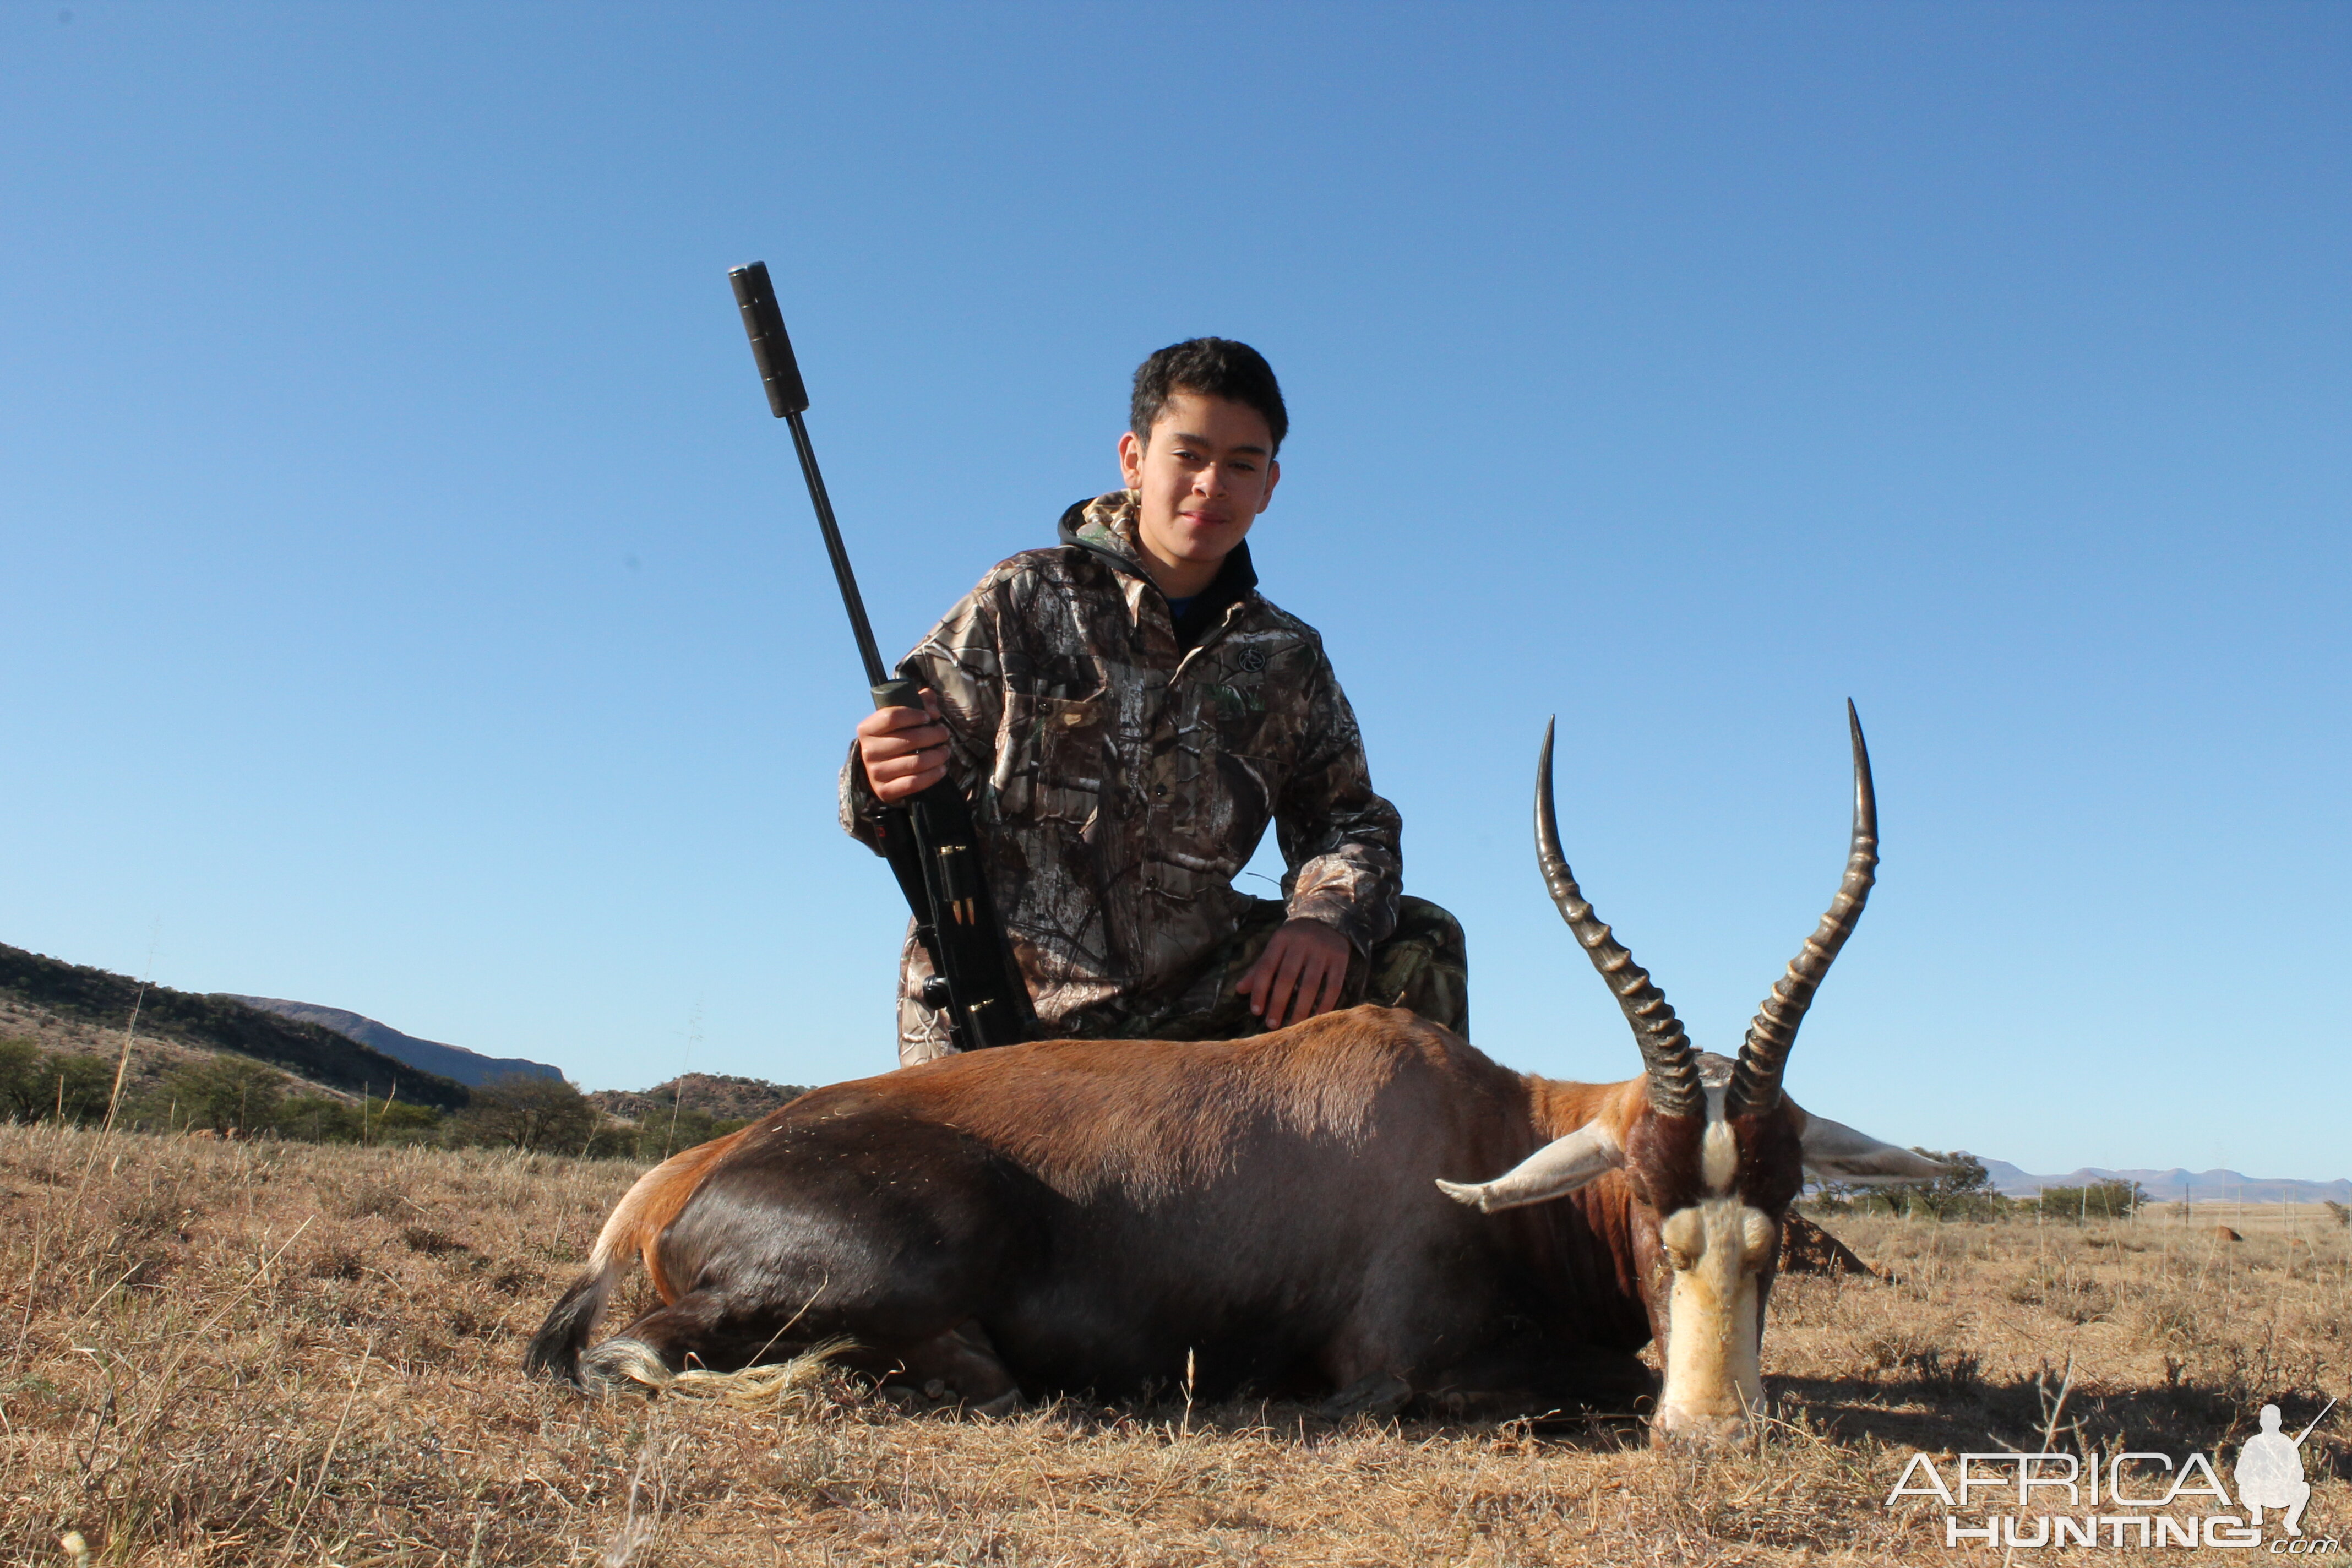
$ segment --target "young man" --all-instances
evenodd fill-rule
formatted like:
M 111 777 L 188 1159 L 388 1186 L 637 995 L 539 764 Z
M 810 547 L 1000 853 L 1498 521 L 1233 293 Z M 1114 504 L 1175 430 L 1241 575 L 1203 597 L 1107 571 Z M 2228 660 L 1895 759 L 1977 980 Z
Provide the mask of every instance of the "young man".
M 1047 1037 L 1229 1038 L 1367 1000 L 1406 1006 L 1459 1031 L 1466 1027 L 1466 963 L 1460 927 L 1437 906 L 1401 895 L 1400 817 L 1371 788 L 1357 724 L 1314 630 L 1258 595 L 1244 538 L 1275 493 L 1287 416 L 1271 367 L 1248 345 L 1211 337 L 1163 348 L 1136 371 L 1129 428 L 1118 444 L 1125 488 L 1072 506 L 1061 519 L 1059 547 L 1020 553 L 992 570 L 899 666 L 924 687 L 929 710 L 882 709 L 861 721 L 841 786 L 844 827 L 871 846 L 877 810 L 950 776 L 968 795 L 987 855 L 989 884 Z M 898 1004 L 902 1063 L 925 1061 L 950 1049 L 944 1024 L 919 999 L 929 962 L 910 933 L 903 952 Z M 1250 898 L 1232 886 L 1271 823 L 1287 867 L 1280 901 Z

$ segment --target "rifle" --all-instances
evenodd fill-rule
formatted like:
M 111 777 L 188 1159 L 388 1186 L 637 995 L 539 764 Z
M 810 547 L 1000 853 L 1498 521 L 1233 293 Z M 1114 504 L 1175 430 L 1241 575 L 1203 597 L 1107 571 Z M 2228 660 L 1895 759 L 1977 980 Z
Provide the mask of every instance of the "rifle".
M 1012 1044 L 1032 1037 L 1037 1028 L 1027 989 L 1013 962 L 982 870 L 978 838 L 967 801 L 951 778 L 940 780 L 903 805 L 883 807 L 879 845 L 914 914 L 916 934 L 931 962 L 933 973 L 921 989 L 921 1001 L 941 1013 L 958 1051 Z M 730 281 L 773 416 L 786 420 L 877 710 L 891 707 L 922 709 L 918 682 L 891 676 L 883 666 L 802 416 L 810 402 L 762 261 L 730 269 Z

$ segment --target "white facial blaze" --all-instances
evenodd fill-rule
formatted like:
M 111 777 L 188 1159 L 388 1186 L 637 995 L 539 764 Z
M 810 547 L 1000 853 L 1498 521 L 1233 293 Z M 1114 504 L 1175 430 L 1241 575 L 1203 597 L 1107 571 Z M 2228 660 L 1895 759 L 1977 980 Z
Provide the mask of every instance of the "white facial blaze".
M 1710 1121 L 1705 1129 L 1702 1143 L 1702 1179 L 1710 1195 L 1719 1196 L 1730 1191 L 1738 1169 L 1738 1154 L 1736 1136 L 1727 1123 L 1718 1120 Z
M 1736 1132 L 1722 1118 L 1720 1096 L 1712 1094 L 1701 1147 L 1701 1173 L 1709 1195 L 1664 1219 L 1659 1237 L 1671 1273 L 1664 1383 L 1654 1426 L 1662 1432 L 1704 1438 L 1733 1435 L 1744 1427 L 1747 1411 L 1761 1405 L 1759 1272 L 1777 1247 L 1777 1228 L 1769 1215 L 1742 1203 L 1732 1192 L 1739 1158 Z

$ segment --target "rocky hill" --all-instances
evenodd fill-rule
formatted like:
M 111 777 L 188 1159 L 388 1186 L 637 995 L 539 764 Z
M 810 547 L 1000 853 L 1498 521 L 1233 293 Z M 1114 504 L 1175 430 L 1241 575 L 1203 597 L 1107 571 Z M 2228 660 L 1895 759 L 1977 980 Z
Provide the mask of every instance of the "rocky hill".
M 807 1092 L 803 1086 L 782 1085 L 757 1079 L 691 1072 L 648 1089 L 635 1091 L 603 1090 L 588 1094 L 589 1100 L 609 1114 L 636 1122 L 676 1109 L 699 1113 L 718 1121 L 752 1121 Z
M 100 1052 L 117 1049 L 136 1007 L 138 1038 L 165 1054 L 226 1052 L 258 1059 L 299 1079 L 351 1095 L 395 1096 L 401 1103 L 453 1110 L 467 1103 L 467 1089 L 448 1078 L 421 1069 L 325 1026 L 265 1011 L 226 995 L 193 994 L 141 983 L 123 975 L 0 944 L 0 1035 L 22 1036 L 55 1047 Z

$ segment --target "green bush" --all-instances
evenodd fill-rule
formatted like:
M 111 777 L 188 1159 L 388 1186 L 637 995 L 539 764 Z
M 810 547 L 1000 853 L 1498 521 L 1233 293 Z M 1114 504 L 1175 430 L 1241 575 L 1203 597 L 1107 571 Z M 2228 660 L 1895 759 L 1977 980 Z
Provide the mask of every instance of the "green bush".
M 719 1119 L 692 1109 L 656 1109 L 637 1124 L 608 1120 L 594 1136 L 586 1152 L 599 1157 L 629 1159 L 653 1163 L 750 1124 L 745 1119 Z
M 2036 1203 L 2043 1218 L 2074 1221 L 2091 1218 L 2112 1219 L 2128 1216 L 2147 1196 L 2137 1182 L 2105 1181 L 2081 1185 L 2044 1188 Z
M 0 1114 L 12 1121 L 37 1121 L 62 1118 L 74 1123 L 103 1120 L 113 1091 L 115 1062 L 99 1056 L 71 1052 L 43 1053 L 30 1038 L 0 1039 Z
M 286 1075 L 256 1060 L 224 1055 L 177 1068 L 166 1077 L 163 1094 L 169 1098 L 165 1113 L 174 1129 L 208 1128 L 218 1132 L 252 1132 L 275 1126 L 289 1079 Z
M 415 1143 L 442 1140 L 451 1118 L 435 1107 L 394 1102 L 362 1107 L 368 1143 Z
M 299 1094 L 281 1101 L 273 1126 L 281 1137 L 315 1143 L 352 1143 L 361 1142 L 364 1131 L 361 1107 L 317 1094 Z

